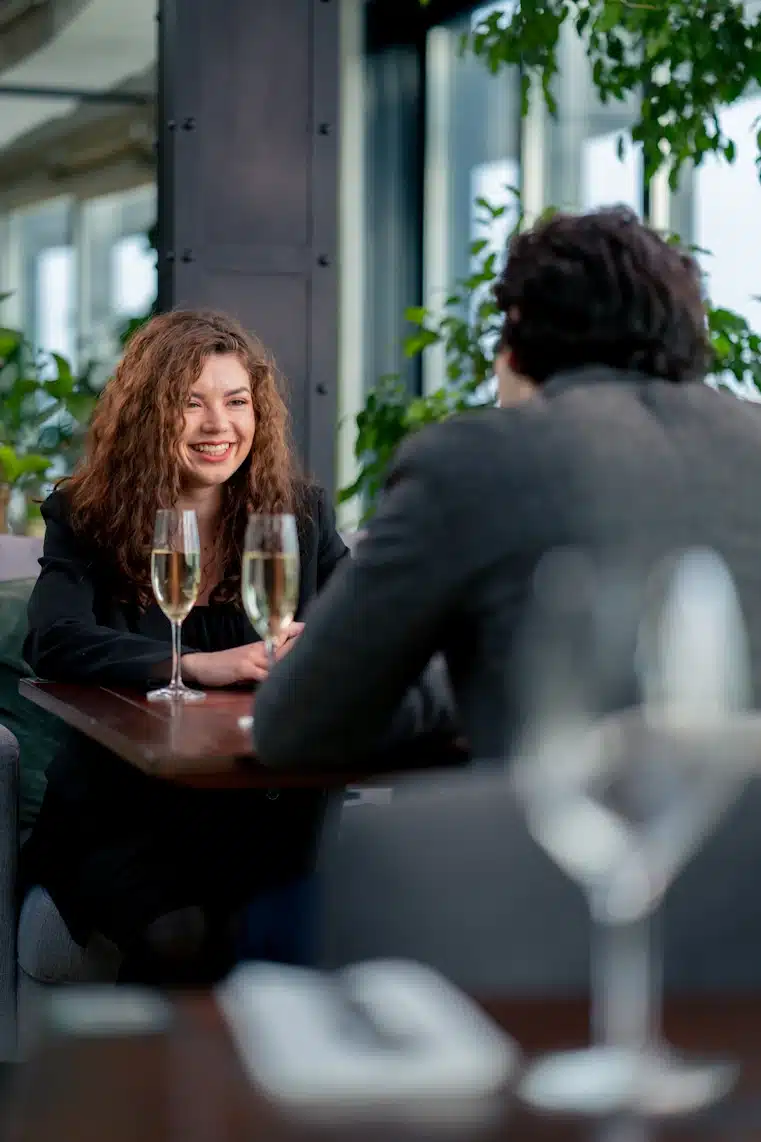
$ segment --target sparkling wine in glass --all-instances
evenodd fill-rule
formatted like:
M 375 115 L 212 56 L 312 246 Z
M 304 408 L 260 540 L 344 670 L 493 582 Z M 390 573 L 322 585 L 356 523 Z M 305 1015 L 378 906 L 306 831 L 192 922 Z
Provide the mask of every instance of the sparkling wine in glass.
M 270 668 L 274 665 L 276 650 L 280 639 L 294 619 L 299 599 L 299 550 L 296 520 L 292 514 L 252 514 L 249 518 L 244 545 L 241 588 L 244 607 L 254 629 L 264 641 Z
M 544 595 L 544 669 L 536 685 L 535 738 L 514 763 L 514 781 L 535 841 L 586 891 L 593 922 L 593 1048 L 548 1056 L 529 1069 L 520 1093 L 528 1103 L 545 1110 L 599 1114 L 623 1111 L 662 1114 L 686 1112 L 715 1101 L 731 1087 L 737 1071 L 732 1063 L 696 1060 L 676 1054 L 659 1034 L 660 966 L 652 951 L 650 920 L 672 882 L 741 791 L 749 777 L 749 759 L 743 747 L 752 739 L 753 719 L 740 713 L 749 703 L 749 667 L 745 631 L 731 578 L 721 559 L 711 551 L 687 551 L 651 580 L 637 622 L 627 622 L 620 593 L 617 607 L 606 607 L 611 583 L 596 579 L 590 564 L 584 588 L 578 554 L 555 559 L 551 588 Z M 595 718 L 590 712 L 594 690 L 602 684 L 589 668 L 606 636 L 616 644 L 617 663 L 628 641 L 640 680 L 641 705 L 623 713 Z M 603 627 L 580 623 L 578 602 L 586 589 L 586 604 L 606 613 Z M 608 677 L 617 670 L 609 646 L 598 662 Z M 616 617 L 638 635 L 629 639 L 616 637 Z M 541 638 L 541 623 L 532 634 Z
M 200 590 L 201 572 L 201 551 L 195 512 L 171 509 L 160 509 L 156 515 L 151 563 L 152 586 L 157 603 L 170 622 L 172 633 L 172 675 L 169 685 L 147 693 L 150 701 L 198 701 L 206 697 L 203 692 L 190 689 L 181 680 L 181 625 L 195 604 Z

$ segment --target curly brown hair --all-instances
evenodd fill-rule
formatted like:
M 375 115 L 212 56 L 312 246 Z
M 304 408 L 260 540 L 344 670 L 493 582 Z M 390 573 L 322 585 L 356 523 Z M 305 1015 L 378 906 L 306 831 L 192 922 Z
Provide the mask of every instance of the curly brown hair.
M 65 486 L 74 530 L 96 546 L 112 552 L 118 574 L 140 606 L 147 606 L 151 600 L 150 557 L 156 509 L 175 505 L 182 491 L 178 450 L 188 395 L 206 360 L 213 354 L 235 354 L 249 375 L 256 423 L 254 445 L 248 458 L 225 485 L 217 541 L 224 578 L 214 597 L 239 599 L 241 554 L 248 512 L 274 513 L 298 510 L 300 485 L 289 437 L 289 419 L 280 376 L 269 352 L 235 320 L 216 312 L 176 311 L 155 316 L 133 335 L 116 370 L 100 396 L 90 426 L 83 457 Z
M 642 223 L 630 209 L 618 206 L 579 215 L 559 213 L 540 221 L 531 230 L 515 234 L 509 246 L 507 261 L 495 289 L 496 305 L 505 315 L 500 345 L 513 351 L 518 369 L 538 385 L 557 372 L 592 365 L 603 365 L 678 382 L 703 379 L 710 359 L 700 270 L 694 258 Z

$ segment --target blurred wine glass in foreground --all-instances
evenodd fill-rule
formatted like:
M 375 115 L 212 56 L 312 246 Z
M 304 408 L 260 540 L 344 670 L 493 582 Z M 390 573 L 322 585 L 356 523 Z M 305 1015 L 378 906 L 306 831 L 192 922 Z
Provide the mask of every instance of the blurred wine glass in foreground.
M 732 1064 L 694 1061 L 676 1055 L 659 1040 L 659 962 L 653 959 L 649 921 L 669 885 L 738 795 L 747 777 L 747 768 L 719 745 L 737 713 L 749 702 L 749 665 L 744 626 L 731 577 L 721 559 L 709 550 L 692 550 L 665 564 L 648 581 L 644 596 L 622 575 L 602 575 L 581 551 L 558 552 L 539 570 L 535 621 L 531 629 L 533 732 L 514 767 L 516 790 L 525 807 L 529 829 L 539 844 L 587 893 L 593 924 L 593 1048 L 546 1057 L 530 1070 L 522 1085 L 522 1098 L 541 1109 L 601 1114 L 621 1110 L 660 1114 L 685 1112 L 716 1100 L 730 1088 L 736 1074 Z M 638 676 L 642 705 L 618 716 L 599 717 L 602 691 L 627 675 Z

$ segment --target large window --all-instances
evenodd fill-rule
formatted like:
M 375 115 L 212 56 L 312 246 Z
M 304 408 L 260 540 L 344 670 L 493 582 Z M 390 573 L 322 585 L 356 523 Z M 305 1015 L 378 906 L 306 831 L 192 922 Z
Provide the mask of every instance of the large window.
M 92 365 L 104 379 L 120 350 L 120 334 L 129 320 L 146 314 L 156 297 L 156 265 L 148 234 L 156 219 L 156 187 L 150 185 L 86 200 L 59 199 L 8 214 L 0 227 L 0 281 L 8 295 L 0 310 L 0 320 L 7 325 L 22 329 L 36 349 L 62 354 L 76 369 Z
M 120 346 L 119 331 L 125 319 L 146 312 L 155 293 L 155 265 L 146 234 L 156 221 L 155 168 L 156 0 L 133 0 L 128 11 L 119 0 L 89 0 L 77 5 L 59 3 L 48 28 L 33 18 L 34 5 L 20 7 L 13 39 L 5 31 L 0 61 L 0 292 L 0 324 L 20 329 L 38 349 L 62 354 L 79 370 L 94 361 L 108 371 Z

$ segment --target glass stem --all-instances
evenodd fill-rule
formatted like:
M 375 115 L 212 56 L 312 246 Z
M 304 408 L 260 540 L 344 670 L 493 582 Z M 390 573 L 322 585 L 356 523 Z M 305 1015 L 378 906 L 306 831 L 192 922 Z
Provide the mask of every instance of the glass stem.
M 270 634 L 265 639 L 265 647 L 267 658 L 268 670 L 271 671 L 276 663 L 275 640 Z
M 172 674 L 170 686 L 172 690 L 182 689 L 181 668 L 180 664 L 181 654 L 181 623 L 176 621 L 171 621 L 172 639 Z
M 594 1043 L 640 1052 L 655 1043 L 659 1036 L 660 980 L 654 967 L 650 918 L 648 912 L 628 920 L 611 920 L 593 909 L 593 939 L 592 1038 Z

